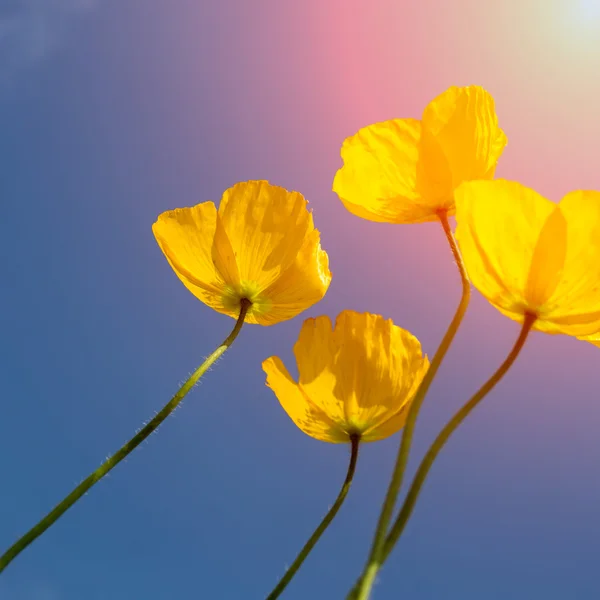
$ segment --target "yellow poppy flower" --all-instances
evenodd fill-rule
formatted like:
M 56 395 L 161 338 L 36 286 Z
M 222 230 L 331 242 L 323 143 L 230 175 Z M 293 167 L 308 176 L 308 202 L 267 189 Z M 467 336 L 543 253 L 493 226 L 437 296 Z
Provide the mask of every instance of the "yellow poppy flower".
M 516 182 L 497 180 L 464 183 L 456 192 L 456 235 L 467 271 L 473 284 L 493 305 L 510 318 L 522 322 L 526 313 L 537 316 L 534 328 L 546 332 L 582 336 L 600 333 L 600 192 L 578 191 L 569 193 L 557 204 L 546 199 L 534 191 Z
M 359 435 L 362 441 L 373 441 L 385 438 L 397 432 L 404 424 L 408 406 L 429 366 L 428 358 L 422 355 L 420 343 L 413 335 L 380 316 L 366 313 L 362 314 L 347 310 L 338 315 L 333 331 L 329 317 L 323 316 L 305 321 L 294 349 L 299 375 L 299 382 L 294 381 L 279 357 L 271 357 L 263 362 L 263 368 L 267 375 L 267 384 L 274 392 L 287 414 L 303 432 L 319 440 L 335 443 L 348 442 L 351 435 Z
M 344 141 L 341 152 L 344 165 L 335 176 L 333 188 L 349 211 L 357 216 L 377 222 L 412 223 L 437 220 L 440 211 L 450 215 L 454 213 L 454 191 L 463 181 L 493 178 L 497 162 L 507 142 L 505 134 L 499 127 L 492 96 L 480 86 L 452 87 L 432 101 L 425 109 L 421 119 L 396 119 L 368 126 Z
M 242 298 L 251 301 L 245 322 L 267 325 L 290 319 L 322 299 L 331 281 L 327 253 L 321 249 L 319 231 L 314 228 L 312 215 L 307 209 L 307 203 L 301 194 L 270 184 L 266 181 L 250 181 L 236 184 L 223 194 L 218 210 L 211 201 L 189 208 L 175 209 L 161 214 L 153 226 L 153 232 L 160 247 L 174 271 L 186 287 L 200 300 L 217 311 L 235 318 L 239 316 Z

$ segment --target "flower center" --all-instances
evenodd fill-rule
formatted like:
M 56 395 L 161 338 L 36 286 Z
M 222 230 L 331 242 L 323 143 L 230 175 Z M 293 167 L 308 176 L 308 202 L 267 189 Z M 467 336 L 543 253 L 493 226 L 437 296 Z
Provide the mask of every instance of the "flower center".
M 225 307 L 233 311 L 238 311 L 240 306 L 240 302 L 244 297 L 252 303 L 248 310 L 248 314 L 264 314 L 268 312 L 272 305 L 271 300 L 261 294 L 261 290 L 256 283 L 248 281 L 243 281 L 238 285 L 234 286 L 228 285 L 225 290 L 223 298 L 223 303 Z

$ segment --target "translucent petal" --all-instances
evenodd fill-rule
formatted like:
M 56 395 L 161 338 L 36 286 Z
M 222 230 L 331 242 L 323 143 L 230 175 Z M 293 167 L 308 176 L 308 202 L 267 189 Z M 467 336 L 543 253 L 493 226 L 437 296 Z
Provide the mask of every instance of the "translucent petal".
M 556 205 L 530 189 L 515 182 L 496 180 L 463 183 L 456 192 L 456 235 L 468 274 L 473 284 L 488 300 L 509 317 L 521 322 L 526 311 L 535 311 L 538 307 L 530 305 L 527 296 L 527 284 L 537 242 L 548 217 L 556 210 Z
M 436 219 L 436 211 L 440 205 L 417 192 L 417 167 L 419 160 L 419 144 L 421 136 L 421 126 L 419 121 L 412 119 L 397 119 L 375 124 L 364 128 L 344 141 L 341 152 L 344 165 L 336 174 L 333 184 L 333 191 L 337 193 L 346 208 L 355 215 L 372 221 L 396 223 L 412 223 Z
M 286 368 L 278 357 L 271 357 L 262 363 L 263 369 L 267 375 L 267 385 L 272 389 L 285 411 L 292 420 L 303 432 L 312 437 L 327 442 L 337 443 L 349 441 L 349 437 L 343 430 L 339 429 L 334 421 L 321 409 L 313 403 L 302 391 L 298 385 L 292 378 Z
M 344 381 L 338 381 L 337 374 L 334 370 L 334 365 L 340 349 L 334 338 L 332 323 L 328 315 L 305 320 L 294 348 L 294 352 L 299 374 L 299 384 L 305 392 L 313 401 L 317 405 L 336 422 L 341 424 L 345 429 L 347 421 L 347 411 L 345 403 L 346 394 L 342 388 Z
M 328 266 L 328 254 L 321 248 L 319 231 L 315 229 L 307 235 L 303 246 L 290 266 L 285 269 L 274 283 L 262 292 L 261 296 L 265 298 L 268 305 L 264 312 L 257 310 L 253 313 L 256 320 L 259 324 L 266 325 L 290 319 L 294 317 L 319 301 L 324 297 L 331 281 L 331 273 Z
M 548 310 L 547 305 L 549 300 L 559 284 L 563 275 L 567 250 L 567 222 L 560 208 L 556 206 L 545 222 L 541 230 L 537 241 L 535 245 L 525 287 L 525 299 L 528 305 L 540 318 L 544 318 Z
M 237 311 L 225 306 L 223 301 L 224 291 L 228 283 L 216 269 L 212 259 L 213 243 L 216 227 L 217 212 L 215 206 L 211 201 L 189 208 L 176 209 L 162 213 L 153 225 L 153 232 L 158 243 L 169 263 L 183 284 L 200 300 L 217 311 L 237 317 Z
M 548 303 L 547 313 L 544 318 L 557 327 L 560 332 L 576 336 L 594 334 L 600 330 L 600 192 L 590 191 L 577 191 L 566 195 L 560 203 L 560 210 L 567 222 L 567 238 L 565 263 L 561 279 Z
M 230 286 L 238 292 L 241 287 L 241 279 L 237 263 L 237 257 L 232 245 L 226 233 L 221 218 L 217 212 L 216 221 L 216 226 L 211 255 L 214 265 L 217 271 Z
M 295 260 L 305 241 L 306 236 L 313 230 L 313 221 L 302 195 L 270 184 L 266 181 L 251 181 L 236 184 L 225 192 L 221 201 L 218 212 L 222 228 L 217 228 L 215 245 L 226 244 L 222 238 L 226 236 L 235 257 L 241 285 L 250 284 L 260 291 L 268 288 Z
M 493 97 L 485 90 L 477 85 L 465 87 L 451 87 L 432 101 L 425 109 L 422 117 L 423 139 L 421 146 L 421 164 L 422 170 L 419 190 L 422 194 L 441 199 L 452 197 L 452 191 L 465 181 L 488 179 L 492 180 L 497 162 L 507 142 L 504 132 L 499 128 Z M 444 189 L 448 184 L 451 189 Z
M 419 142 L 419 160 L 417 166 L 417 175 L 416 188 L 423 197 L 428 199 L 428 204 L 431 208 L 431 214 L 437 219 L 437 211 L 443 210 L 450 215 L 454 214 L 454 187 L 452 171 L 443 150 L 435 136 L 423 127 L 421 138 Z

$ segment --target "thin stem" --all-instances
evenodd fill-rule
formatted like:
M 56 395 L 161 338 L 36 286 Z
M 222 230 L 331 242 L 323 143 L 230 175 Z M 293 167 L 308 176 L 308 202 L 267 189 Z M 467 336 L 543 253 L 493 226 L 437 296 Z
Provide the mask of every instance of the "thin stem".
M 344 501 L 350 488 L 353 478 L 357 461 L 360 438 L 359 434 L 350 436 L 351 446 L 351 454 L 350 461 L 346 477 L 338 496 L 335 502 L 317 528 L 302 549 L 292 564 L 283 577 L 269 595 L 266 600 L 274 600 L 280 596 L 301 566 L 306 558 L 336 515 Z
M 429 368 L 410 406 L 403 432 L 395 466 L 380 515 L 366 567 L 361 577 L 348 597 L 357 600 L 367 600 L 381 563 L 383 548 L 388 527 L 391 520 L 396 502 L 403 480 L 404 474 L 408 460 L 415 427 L 419 412 L 431 384 L 456 334 L 468 307 L 471 289 L 469 280 L 457 245 L 451 230 L 446 211 L 439 211 L 438 215 L 458 269 L 462 286 L 462 295 L 454 316 L 432 360 Z
M 513 347 L 500 367 L 457 413 L 453 417 L 442 430 L 429 449 L 418 469 L 399 514 L 385 541 L 384 549 L 383 562 L 388 558 L 404 529 L 412 513 L 419 494 L 431 467 L 439 453 L 450 437 L 471 412 L 503 377 L 515 361 L 523 347 L 536 319 L 535 315 L 526 314 L 519 336 Z
M 192 374 L 173 397 L 152 420 L 148 423 L 132 438 L 85 479 L 53 509 L 32 528 L 8 549 L 0 558 L 0 573 L 7 567 L 12 560 L 59 519 L 64 513 L 92 487 L 128 455 L 152 433 L 156 430 L 159 426 L 175 409 L 191 389 L 215 361 L 223 355 L 239 334 L 251 303 L 247 299 L 242 299 L 239 317 L 233 329 L 226 339 L 217 348 Z

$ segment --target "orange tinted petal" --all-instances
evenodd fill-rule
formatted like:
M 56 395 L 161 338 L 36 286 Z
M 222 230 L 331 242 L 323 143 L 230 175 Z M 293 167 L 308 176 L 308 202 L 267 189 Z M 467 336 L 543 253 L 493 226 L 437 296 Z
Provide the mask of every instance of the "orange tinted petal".
M 493 97 L 479 85 L 478 86 L 452 87 L 432 101 L 425 109 L 422 117 L 423 137 L 421 163 L 422 169 L 419 189 L 423 194 L 443 200 L 451 199 L 453 191 L 464 181 L 492 179 L 497 162 L 507 143 L 506 136 L 499 126 Z
M 241 280 L 237 262 L 236 254 L 223 226 L 222 220 L 217 213 L 216 218 L 216 226 L 211 256 L 215 268 L 233 289 L 238 289 L 241 284 Z

